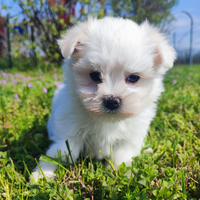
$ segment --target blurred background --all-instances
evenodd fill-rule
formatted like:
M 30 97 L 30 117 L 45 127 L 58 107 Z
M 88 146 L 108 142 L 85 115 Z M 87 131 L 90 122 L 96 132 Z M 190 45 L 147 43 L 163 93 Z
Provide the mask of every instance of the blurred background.
M 178 54 L 178 58 L 175 64 L 187 64 L 191 66 L 194 63 L 200 63 L 200 0 L 135 0 L 25 0 L 0 0 L 0 68 L 3 69 L 16 67 L 19 68 L 39 68 L 44 67 L 48 68 L 60 66 L 63 60 L 56 42 L 66 30 L 81 20 L 85 19 L 90 15 L 102 18 L 109 15 L 119 17 L 128 18 L 140 23 L 146 19 L 159 28 L 166 34 L 170 42 L 174 47 Z

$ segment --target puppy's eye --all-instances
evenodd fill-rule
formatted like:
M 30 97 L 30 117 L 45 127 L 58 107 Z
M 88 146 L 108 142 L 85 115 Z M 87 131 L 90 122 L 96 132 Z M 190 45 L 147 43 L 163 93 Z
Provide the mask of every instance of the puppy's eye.
M 90 75 L 91 79 L 95 82 L 99 82 L 98 83 L 102 82 L 101 76 L 100 72 L 91 72 Z
M 140 78 L 138 75 L 130 75 L 127 79 L 128 82 L 133 83 L 137 82 Z

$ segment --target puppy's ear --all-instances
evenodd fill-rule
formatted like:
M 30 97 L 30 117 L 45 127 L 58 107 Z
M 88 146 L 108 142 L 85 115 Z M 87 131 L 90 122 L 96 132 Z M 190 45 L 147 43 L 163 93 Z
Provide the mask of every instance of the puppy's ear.
M 148 21 L 145 21 L 141 26 L 141 27 L 146 33 L 147 37 L 149 37 L 150 41 L 155 44 L 155 48 L 154 53 L 155 57 L 154 58 L 154 65 L 157 66 L 161 65 L 165 67 L 163 68 L 171 68 L 173 65 L 174 61 L 176 58 L 176 53 L 174 49 L 168 42 L 168 41 L 164 35 L 156 28 L 148 23 Z
M 88 22 L 82 22 L 84 23 L 79 23 L 79 24 L 73 27 L 68 30 L 67 31 L 67 32 L 61 39 L 57 40 L 57 42 L 61 50 L 61 52 L 64 58 L 69 59 L 72 55 L 73 54 L 79 56 L 79 51 L 80 51 L 82 46 L 83 46 L 82 42 L 84 41 L 87 36 L 88 32 L 87 28 L 88 24 Z

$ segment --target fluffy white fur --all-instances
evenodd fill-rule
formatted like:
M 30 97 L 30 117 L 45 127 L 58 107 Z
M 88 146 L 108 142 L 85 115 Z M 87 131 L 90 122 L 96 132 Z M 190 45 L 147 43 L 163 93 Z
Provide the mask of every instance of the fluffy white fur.
M 59 149 L 64 159 L 68 153 L 65 141 L 68 140 L 72 151 L 72 156 L 75 161 L 78 157 L 80 152 L 86 154 L 90 154 L 92 158 L 102 159 L 102 155 L 98 152 L 101 150 L 105 156 L 110 157 L 110 148 L 114 147 L 114 153 L 113 158 L 114 164 L 120 164 L 123 162 L 130 166 L 132 157 L 139 155 L 150 124 L 154 117 L 156 112 L 156 102 L 161 94 L 164 90 L 162 82 L 163 76 L 168 69 L 172 67 L 176 54 L 174 50 L 168 43 L 164 35 L 160 33 L 158 29 L 149 24 L 147 21 L 140 25 L 130 20 L 119 18 L 106 17 L 100 20 L 89 18 L 86 22 L 82 22 L 67 31 L 66 35 L 58 41 L 63 56 L 68 59 L 63 66 L 65 79 L 63 84 L 55 93 L 52 104 L 52 114 L 49 120 L 48 125 L 49 138 L 54 141 L 45 155 L 56 157 Z M 121 105 L 119 110 L 115 114 L 106 111 L 102 105 L 102 98 L 107 95 L 112 95 L 121 99 Z M 56 165 L 40 162 L 43 171 L 45 176 L 53 178 Z M 93 71 L 97 71 L 101 73 L 102 83 L 97 83 L 92 80 L 89 74 Z M 139 82 L 134 83 L 130 83 L 126 81 L 128 76 L 134 74 L 140 76 Z M 36 181 L 41 177 L 37 166 L 32 174 Z

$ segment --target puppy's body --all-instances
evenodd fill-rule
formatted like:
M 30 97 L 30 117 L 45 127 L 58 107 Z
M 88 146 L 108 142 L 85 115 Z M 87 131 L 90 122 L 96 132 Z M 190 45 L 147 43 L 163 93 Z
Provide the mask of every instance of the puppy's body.
M 162 76 L 168 68 L 172 67 L 175 56 L 173 48 L 169 46 L 163 35 L 158 32 L 158 30 L 151 26 L 146 22 L 140 26 L 129 20 L 110 18 L 108 17 L 101 20 L 91 19 L 71 29 L 64 38 L 58 41 L 64 58 L 72 58 L 64 64 L 64 68 L 65 79 L 63 84 L 56 92 L 52 104 L 52 114 L 49 120 L 48 125 L 49 138 L 55 142 L 47 152 L 47 156 L 57 157 L 57 150 L 61 150 L 61 154 L 64 158 L 68 152 L 65 142 L 68 139 L 74 160 L 76 160 L 80 152 L 91 155 L 92 158 L 102 159 L 102 155 L 98 152 L 101 150 L 105 156 L 109 157 L 111 148 L 114 148 L 113 160 L 115 164 L 120 164 L 124 161 L 127 165 L 131 165 L 131 158 L 140 154 L 141 149 L 150 124 L 155 115 L 156 109 L 156 102 L 163 91 Z M 49 177 L 53 177 L 53 172 L 56 168 L 56 165 L 40 162 L 45 175 Z M 34 178 L 38 180 L 38 166 L 33 173 Z

